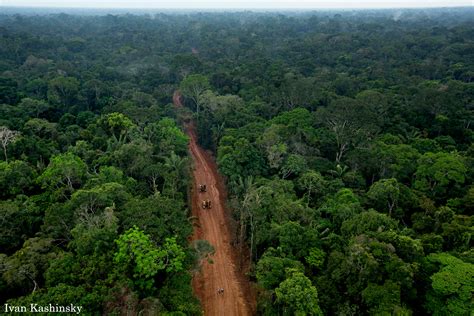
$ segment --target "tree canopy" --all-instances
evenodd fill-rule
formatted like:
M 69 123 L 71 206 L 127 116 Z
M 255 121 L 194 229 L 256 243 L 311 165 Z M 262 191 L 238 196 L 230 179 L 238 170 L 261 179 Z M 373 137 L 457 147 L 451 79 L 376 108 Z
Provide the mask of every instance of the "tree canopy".
M 202 260 L 210 260 L 215 247 L 202 240 L 189 244 L 194 219 L 190 212 L 192 168 L 186 132 L 195 127 L 199 144 L 212 153 L 225 183 L 231 243 L 242 268 L 255 287 L 257 315 L 469 315 L 473 309 L 472 299 L 474 186 L 473 104 L 474 96 L 474 9 L 468 8 L 294 11 L 276 12 L 155 12 L 55 11 L 1 7 L 0 20 L 0 295 L 0 304 L 82 304 L 89 315 L 202 315 L 202 310 L 192 291 L 192 271 Z M 181 97 L 183 107 L 173 107 L 173 95 Z

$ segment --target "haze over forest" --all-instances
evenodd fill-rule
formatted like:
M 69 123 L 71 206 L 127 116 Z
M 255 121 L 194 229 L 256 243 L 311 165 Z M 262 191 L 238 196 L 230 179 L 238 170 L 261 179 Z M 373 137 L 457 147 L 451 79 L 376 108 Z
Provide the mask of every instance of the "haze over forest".
M 473 307 L 474 278 L 473 227 L 474 201 L 474 7 L 418 9 L 316 10 L 208 10 L 28 8 L 5 0 L 0 11 L 0 313 L 15 312 L 15 307 L 35 305 L 81 306 L 85 315 L 468 315 Z
M 337 8 L 341 9 L 362 8 L 418 8 L 461 7 L 468 7 L 473 5 L 471 1 L 467 0 L 431 0 L 428 2 L 420 0 L 361 0 L 357 1 L 343 0 L 334 0 L 330 1 L 324 0 L 280 0 L 276 1 L 270 0 L 174 0 L 137 0 L 133 1 L 125 0 L 103 0 L 99 2 L 91 0 L 3 0 L 2 5 L 16 7 L 47 7 L 52 8 L 56 7 L 69 8 L 142 8 L 151 9 L 156 8 L 203 9 L 222 8 L 227 9 L 232 8 L 263 9 L 308 9 Z

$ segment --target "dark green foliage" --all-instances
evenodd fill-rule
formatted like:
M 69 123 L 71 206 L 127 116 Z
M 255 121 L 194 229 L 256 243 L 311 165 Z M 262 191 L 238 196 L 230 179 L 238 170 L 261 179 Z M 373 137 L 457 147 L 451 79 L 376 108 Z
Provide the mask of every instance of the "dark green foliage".
M 231 181 L 235 180 L 239 176 L 243 177 L 260 175 L 265 172 L 265 164 L 261 153 L 244 138 L 237 139 L 231 136 L 224 136 L 220 141 L 218 157 L 219 170 Z
M 27 163 L 23 161 L 19 160 L 7 162 L 0 162 L 0 190 L 2 198 L 14 197 L 19 194 L 23 194 L 31 192 L 34 187 L 34 181 L 36 177 L 36 171 Z
M 18 94 L 17 89 L 18 85 L 16 81 L 11 79 L 12 78 L 0 78 L 0 103 L 9 104 L 15 104 L 18 100 Z
M 14 250 L 18 250 L 23 242 L 29 237 L 32 237 L 38 229 L 41 224 L 42 216 L 42 212 L 32 199 L 27 199 L 25 196 L 20 197 L 22 198 L 15 201 L 1 201 L 0 204 L 1 219 L 0 234 L 0 248 L 5 253 L 11 254 Z
M 179 203 L 175 200 L 156 194 L 145 199 L 132 199 L 124 206 L 122 211 L 118 215 L 122 222 L 125 229 L 137 226 L 145 232 L 150 235 L 153 240 L 158 241 L 162 240 L 168 236 L 177 235 L 181 242 L 185 243 L 187 237 L 191 232 L 190 226 L 181 224 L 187 221 L 187 213 L 183 206 L 183 203 Z
M 187 137 L 174 118 L 184 125 L 193 117 L 200 143 L 215 154 L 218 167 L 229 185 L 228 205 L 238 224 L 232 243 L 250 250 L 250 276 L 257 284 L 259 314 L 268 315 L 446 315 L 468 315 L 472 308 L 472 268 L 474 189 L 473 101 L 474 97 L 473 8 L 265 13 L 256 12 L 125 15 L 76 14 L 16 15 L 8 8 L 0 16 L 0 126 L 16 135 L 2 145 L 0 179 L 0 304 L 59 303 L 83 305 L 89 315 L 177 314 L 198 315 L 202 312 L 192 293 L 189 270 L 215 250 L 204 241 L 195 242 L 194 249 L 186 246 L 192 229 L 187 196 L 190 176 Z M 171 103 L 174 90 L 180 90 L 184 107 L 176 111 Z
M 63 27 L 49 25 L 68 34 L 63 38 L 50 33 L 46 25 L 41 26 L 40 36 L 33 35 L 39 28 L 23 29 L 21 37 L 10 37 L 19 25 L 3 28 L 8 16 L 0 15 L 0 70 L 8 76 L 0 78 L 0 125 L 2 129 L 2 155 L 0 165 L 0 303 L 27 305 L 31 303 L 46 304 L 82 305 L 86 315 L 119 314 L 126 310 L 132 313 L 154 314 L 172 312 L 199 315 L 202 311 L 192 293 L 189 270 L 193 265 L 193 252 L 186 247 L 192 227 L 188 219 L 187 197 L 189 164 L 187 149 L 188 138 L 174 120 L 174 113 L 166 105 L 175 87 L 166 85 L 176 81 L 166 76 L 167 83 L 159 82 L 155 87 L 140 83 L 132 76 L 105 65 L 111 55 L 103 50 L 114 49 L 97 36 L 93 40 L 97 45 L 89 46 L 92 36 L 69 38 L 68 21 Z M 148 235 L 147 250 L 136 250 L 132 255 L 127 249 L 129 243 L 145 240 Z M 10 55 L 13 50 L 27 54 Z M 56 18 L 51 17 L 48 23 L 57 23 Z
M 281 282 L 285 280 L 286 275 L 285 272 L 287 268 L 291 268 L 296 270 L 303 271 L 303 265 L 298 261 L 287 258 L 281 258 L 276 256 L 272 256 L 270 253 L 272 249 L 270 248 L 261 258 L 258 263 L 256 269 L 256 275 L 258 284 L 267 290 L 271 290 L 276 288 Z

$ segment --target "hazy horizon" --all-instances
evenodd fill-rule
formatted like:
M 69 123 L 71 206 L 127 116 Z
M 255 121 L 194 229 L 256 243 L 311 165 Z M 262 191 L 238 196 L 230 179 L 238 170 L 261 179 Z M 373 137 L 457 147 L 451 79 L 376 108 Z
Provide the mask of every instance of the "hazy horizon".
M 329 0 L 280 0 L 276 1 L 268 0 L 258 0 L 254 1 L 250 0 L 239 1 L 233 0 L 200 0 L 196 1 L 184 0 L 165 0 L 161 1 L 141 0 L 134 1 L 118 0 L 107 0 L 99 2 L 91 0 L 71 0 L 67 1 L 49 0 L 44 1 L 18 0 L 0 0 L 0 6 L 7 7 L 53 8 L 71 8 L 94 9 L 378 9 L 401 8 L 432 8 L 455 7 L 472 7 L 473 3 L 469 0 L 457 0 L 453 1 L 445 0 L 436 0 L 428 2 L 417 0 L 382 1 L 368 0 L 353 1 L 341 0 L 327 1 Z

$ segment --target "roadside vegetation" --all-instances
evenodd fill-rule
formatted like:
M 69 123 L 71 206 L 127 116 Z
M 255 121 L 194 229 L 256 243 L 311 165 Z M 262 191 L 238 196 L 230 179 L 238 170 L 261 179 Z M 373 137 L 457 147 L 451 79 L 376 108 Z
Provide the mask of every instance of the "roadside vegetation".
M 173 92 L 180 89 L 185 105 L 193 113 L 201 146 L 213 152 L 228 189 L 228 206 L 238 224 L 232 242 L 240 252 L 243 266 L 250 261 L 250 277 L 257 289 L 259 315 L 468 315 L 473 309 L 474 274 L 473 233 L 474 194 L 474 110 L 474 10 L 455 9 L 280 13 L 207 13 L 131 15 L 0 15 L 0 248 L 0 304 L 78 304 L 91 314 L 139 314 L 199 315 L 202 310 L 192 292 L 190 271 L 202 254 L 187 243 L 193 228 L 188 203 L 190 178 L 186 136 L 178 124 L 172 104 Z

